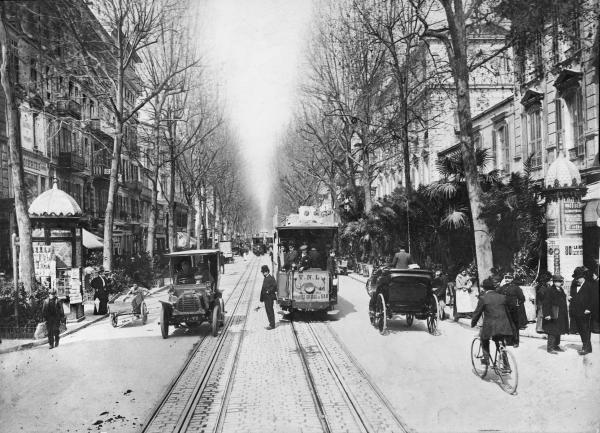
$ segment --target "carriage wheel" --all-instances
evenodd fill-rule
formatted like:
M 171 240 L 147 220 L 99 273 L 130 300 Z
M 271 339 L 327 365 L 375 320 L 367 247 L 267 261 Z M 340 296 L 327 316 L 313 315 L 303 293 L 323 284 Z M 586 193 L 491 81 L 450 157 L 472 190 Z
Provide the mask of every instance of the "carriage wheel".
M 410 314 L 407 314 L 406 318 L 407 322 L 407 326 L 410 327 L 412 326 L 414 319 L 414 315 Z
M 435 314 L 431 314 L 427 316 L 427 327 L 430 334 L 435 335 L 437 330 L 437 315 Z
M 147 322 L 148 316 L 148 310 L 145 302 L 143 302 L 141 306 L 141 309 L 142 323 L 144 326 Z
M 112 313 L 111 316 L 111 325 L 116 328 L 118 325 L 118 317 L 116 313 Z
M 475 337 L 472 342 L 471 349 L 471 359 L 473 368 L 476 374 L 481 378 L 485 377 L 487 373 L 488 368 L 488 364 L 483 364 L 482 361 L 486 355 L 485 355 L 481 346 L 481 341 L 479 337 Z M 488 360 L 489 363 L 489 357 Z
M 381 334 L 383 335 L 387 327 L 387 316 L 385 302 L 383 295 L 380 293 L 377 298 L 376 306 L 375 311 L 375 320 L 376 326 Z
M 218 334 L 219 326 L 219 321 L 221 313 L 220 312 L 221 310 L 219 302 L 214 307 L 212 313 L 212 324 L 211 322 L 212 330 L 212 334 L 215 338 Z
M 164 339 L 168 338 L 169 334 L 169 331 L 168 316 L 166 308 L 163 305 L 161 315 L 161 334 L 163 338 Z

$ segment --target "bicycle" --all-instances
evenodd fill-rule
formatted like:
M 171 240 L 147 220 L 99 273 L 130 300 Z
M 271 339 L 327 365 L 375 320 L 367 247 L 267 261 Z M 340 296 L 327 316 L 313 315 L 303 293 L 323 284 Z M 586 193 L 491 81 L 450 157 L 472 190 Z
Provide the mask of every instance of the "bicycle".
M 491 353 L 485 354 L 481 345 L 481 338 L 475 337 L 472 342 L 471 347 L 471 361 L 476 374 L 483 379 L 487 374 L 490 367 L 500 379 L 500 387 L 506 392 L 512 395 L 516 393 L 518 382 L 518 369 L 515 356 L 506 347 L 505 341 L 502 339 L 494 340 L 495 346 L 493 357 Z M 487 363 L 484 361 L 487 355 Z

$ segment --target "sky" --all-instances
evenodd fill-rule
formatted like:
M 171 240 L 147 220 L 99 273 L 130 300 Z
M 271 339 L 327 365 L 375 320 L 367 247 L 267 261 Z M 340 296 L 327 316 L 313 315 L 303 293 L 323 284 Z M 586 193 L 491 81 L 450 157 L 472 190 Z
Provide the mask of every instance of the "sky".
M 269 228 L 273 210 L 269 204 L 274 179 L 271 161 L 281 135 L 294 109 L 297 92 L 297 82 L 307 40 L 313 3 L 309 0 L 202 0 L 195 4 L 195 32 L 209 68 L 218 82 L 219 92 L 225 99 L 225 112 L 237 136 L 246 164 L 248 182 L 253 199 L 257 201 L 262 212 L 263 226 Z

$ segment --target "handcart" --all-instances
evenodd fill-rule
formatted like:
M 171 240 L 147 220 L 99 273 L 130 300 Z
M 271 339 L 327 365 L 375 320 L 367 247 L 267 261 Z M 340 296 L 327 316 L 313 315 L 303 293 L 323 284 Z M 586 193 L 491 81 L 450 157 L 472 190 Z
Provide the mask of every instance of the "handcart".
M 147 324 L 148 310 L 145 299 L 149 294 L 149 290 L 134 284 L 131 288 L 120 293 L 108 303 L 108 308 L 112 326 L 116 327 L 140 318 L 143 324 Z

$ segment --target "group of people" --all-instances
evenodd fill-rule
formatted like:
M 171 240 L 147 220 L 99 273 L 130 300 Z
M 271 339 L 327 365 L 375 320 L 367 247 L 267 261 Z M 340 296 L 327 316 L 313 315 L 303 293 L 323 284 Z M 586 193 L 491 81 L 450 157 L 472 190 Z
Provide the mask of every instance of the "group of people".
M 323 261 L 323 257 L 316 247 L 309 248 L 308 245 L 304 244 L 300 246 L 300 252 L 297 251 L 294 243 L 290 242 L 288 245 L 288 251 L 285 251 L 282 246 L 279 259 L 283 264 L 283 269 L 287 271 L 294 270 L 303 271 L 312 268 L 317 268 L 329 270 L 331 274 L 335 274 L 336 264 L 334 249 L 330 249 L 328 259 Z
M 555 275 L 539 286 L 537 292 L 539 307 L 538 313 L 542 323 L 542 332 L 548 334 L 547 351 L 552 354 L 563 351 L 560 347 L 561 336 L 570 333 L 579 333 L 582 343 L 582 348 L 578 353 L 585 355 L 592 352 L 591 339 L 592 324 L 599 322 L 599 292 L 597 275 L 589 271 L 584 265 L 575 269 L 572 275 L 573 280 L 567 294 L 563 287 L 564 279 L 561 275 Z
M 581 356 L 592 352 L 591 339 L 591 326 L 593 320 L 598 320 L 598 282 L 584 266 L 575 269 L 572 275 L 573 280 L 568 295 L 563 288 L 564 280 L 563 275 L 555 274 L 549 280 L 550 284 L 538 291 L 538 306 L 542 322 L 542 331 L 548 335 L 546 351 L 550 354 L 556 354 L 565 350 L 560 346 L 561 336 L 570 332 L 579 333 L 583 346 L 578 352 Z M 508 274 L 499 283 L 498 276 L 494 275 L 483 281 L 482 286 L 484 293 L 480 295 L 478 303 L 471 320 L 471 326 L 474 327 L 483 315 L 483 321 L 480 335 L 483 351 L 489 354 L 489 339 L 496 341 L 504 340 L 507 345 L 519 346 L 519 330 L 528 324 L 524 306 L 525 298 L 519 286 L 513 283 L 512 275 Z

